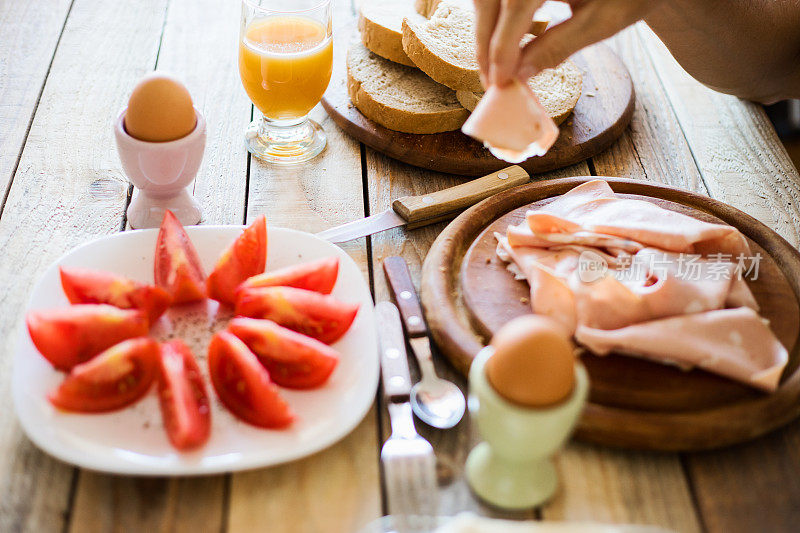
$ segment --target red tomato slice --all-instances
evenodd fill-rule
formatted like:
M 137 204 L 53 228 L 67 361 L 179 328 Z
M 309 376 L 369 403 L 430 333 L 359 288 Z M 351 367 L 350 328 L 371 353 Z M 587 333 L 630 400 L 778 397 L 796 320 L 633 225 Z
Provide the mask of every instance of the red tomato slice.
M 214 335 L 209 346 L 208 365 L 213 386 L 221 401 L 234 415 L 248 423 L 265 428 L 286 428 L 293 420 L 294 416 L 286 402 L 281 398 L 278 388 L 272 381 L 268 372 L 260 363 L 258 359 L 242 341 L 227 331 L 220 331 Z
M 275 286 L 285 286 L 309 290 L 328 295 L 332 291 L 338 277 L 339 257 L 329 257 L 302 264 L 288 267 L 271 272 L 267 272 L 249 278 L 239 286 L 238 291 L 253 288 Z
M 166 291 L 159 287 L 142 283 L 110 272 L 88 269 L 59 267 L 62 287 L 69 301 L 74 304 L 82 304 L 97 303 L 108 304 L 123 309 L 139 309 L 147 314 L 151 324 L 155 322 L 169 306 L 172 299 Z
M 148 319 L 140 310 L 125 310 L 105 304 L 83 304 L 62 308 L 28 312 L 26 321 L 30 336 L 37 349 L 55 368 L 66 371 L 88 360 L 99 353 L 123 340 L 146 335 L 148 331 Z
M 202 374 L 188 346 L 182 340 L 174 340 L 160 345 L 158 384 L 159 400 L 164 426 L 170 441 L 174 447 L 180 450 L 195 448 L 205 443 L 209 439 L 211 424 L 210 404 Z
M 267 233 L 265 216 L 261 215 L 249 226 L 242 233 L 223 254 L 219 259 L 213 271 L 206 280 L 206 285 L 209 297 L 223 303 L 234 305 L 236 288 L 244 281 L 250 277 L 261 273 L 265 270 L 267 250 Z
M 156 246 L 154 265 L 154 277 L 156 285 L 166 290 L 173 297 L 173 303 L 177 304 L 201 300 L 206 297 L 206 293 L 204 281 L 205 277 L 197 251 L 179 221 L 171 211 L 167 210 L 161 225 Z
M 235 318 L 229 323 L 228 330 L 238 337 L 255 353 L 266 368 L 275 383 L 285 387 L 303 389 L 320 386 L 328 379 L 338 363 L 339 355 L 334 349 L 314 339 L 282 327 L 271 321 L 246 318 Z
M 146 337 L 139 337 L 118 343 L 104 351 L 89 361 L 75 366 L 57 389 L 49 394 L 48 398 L 53 405 L 63 410 L 82 412 L 101 412 L 119 409 L 133 403 L 144 395 L 151 385 L 157 373 L 158 345 L 154 340 Z
M 316 292 L 288 287 L 266 287 L 244 290 L 239 293 L 235 310 L 238 315 L 271 320 L 283 326 L 312 337 L 328 344 L 334 342 L 343 336 L 351 325 L 359 309 L 359 305 L 339 301 L 330 296 L 322 295 Z

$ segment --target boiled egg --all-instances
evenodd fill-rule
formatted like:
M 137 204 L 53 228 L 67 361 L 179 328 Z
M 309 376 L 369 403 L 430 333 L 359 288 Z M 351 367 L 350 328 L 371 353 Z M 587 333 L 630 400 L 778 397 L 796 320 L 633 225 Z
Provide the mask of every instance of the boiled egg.
M 495 334 L 491 342 L 494 352 L 487 361 L 485 369 L 487 379 L 500 396 L 515 404 L 528 407 L 543 407 L 557 403 L 565 399 L 571 393 L 574 383 L 574 369 L 576 358 L 570 336 L 560 324 L 549 318 L 539 315 L 526 315 L 510 321 Z
M 151 142 L 163 142 L 175 140 L 186 136 L 194 130 L 196 123 L 196 117 L 191 97 L 185 86 L 175 78 L 161 73 L 152 73 L 141 79 L 132 91 L 124 120 L 125 129 L 129 135 L 139 140 Z

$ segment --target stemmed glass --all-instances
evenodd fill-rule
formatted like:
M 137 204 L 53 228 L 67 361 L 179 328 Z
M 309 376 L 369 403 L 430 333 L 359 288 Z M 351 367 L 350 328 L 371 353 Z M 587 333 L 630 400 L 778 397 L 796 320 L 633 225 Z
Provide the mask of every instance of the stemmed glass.
M 239 72 L 245 91 L 262 116 L 253 121 L 246 131 L 246 144 L 250 153 L 263 160 L 279 163 L 296 163 L 306 161 L 318 155 L 326 146 L 326 136 L 321 126 L 307 117 L 308 113 L 321 99 L 330 81 L 332 65 L 332 39 L 331 0 L 242 0 L 242 14 L 239 47 Z

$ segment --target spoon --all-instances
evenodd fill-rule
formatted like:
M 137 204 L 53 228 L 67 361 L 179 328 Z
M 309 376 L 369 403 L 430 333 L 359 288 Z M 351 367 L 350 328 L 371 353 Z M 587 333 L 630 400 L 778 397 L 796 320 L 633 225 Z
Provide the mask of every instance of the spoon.
M 438 376 L 433 363 L 427 326 L 424 320 L 420 303 L 411 279 L 407 264 L 402 257 L 390 257 L 385 259 L 383 265 L 390 289 L 394 296 L 402 318 L 405 330 L 421 371 L 421 380 L 411 389 L 410 400 L 413 411 L 420 420 L 433 427 L 445 429 L 455 426 L 463 417 L 466 407 L 465 395 L 455 384 Z

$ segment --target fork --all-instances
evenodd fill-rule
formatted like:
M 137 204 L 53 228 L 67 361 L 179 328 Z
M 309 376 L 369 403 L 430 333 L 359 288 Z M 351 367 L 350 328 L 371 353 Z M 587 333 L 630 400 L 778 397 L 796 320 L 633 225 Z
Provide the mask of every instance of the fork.
M 383 385 L 389 412 L 392 432 L 390 438 L 384 443 L 381 453 L 386 491 L 390 511 L 398 533 L 432 531 L 435 526 L 435 518 L 438 506 L 438 496 L 436 480 L 436 461 L 432 446 L 416 432 L 410 402 L 411 384 L 401 320 L 397 307 L 389 302 L 382 302 L 376 305 L 377 319 L 380 329 L 380 342 Z

